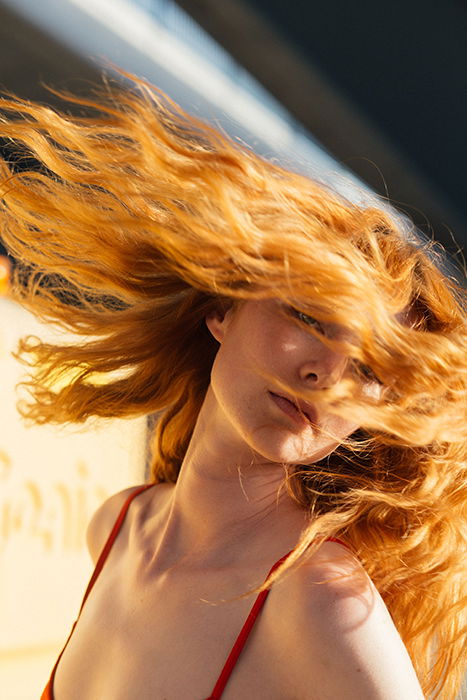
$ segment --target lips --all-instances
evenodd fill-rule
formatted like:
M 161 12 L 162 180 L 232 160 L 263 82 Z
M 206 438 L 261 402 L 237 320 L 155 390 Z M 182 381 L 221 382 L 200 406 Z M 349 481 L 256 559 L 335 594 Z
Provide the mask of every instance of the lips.
M 317 425 L 317 413 L 313 406 L 305 402 L 301 401 L 293 400 L 284 395 L 269 391 L 269 393 L 277 405 L 286 413 L 292 417 L 313 425 Z

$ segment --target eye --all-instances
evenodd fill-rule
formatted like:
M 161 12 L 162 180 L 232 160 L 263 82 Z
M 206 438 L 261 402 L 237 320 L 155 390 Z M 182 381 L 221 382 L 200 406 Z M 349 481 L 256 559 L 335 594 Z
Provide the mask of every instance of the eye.
M 293 307 L 288 307 L 289 313 L 296 318 L 305 325 L 310 326 L 315 328 L 322 333 L 324 333 L 323 327 L 319 321 L 315 318 Z
M 359 363 L 357 367 L 358 367 L 358 371 L 361 376 L 369 383 L 376 383 L 382 386 L 382 383 L 371 368 L 366 365 Z

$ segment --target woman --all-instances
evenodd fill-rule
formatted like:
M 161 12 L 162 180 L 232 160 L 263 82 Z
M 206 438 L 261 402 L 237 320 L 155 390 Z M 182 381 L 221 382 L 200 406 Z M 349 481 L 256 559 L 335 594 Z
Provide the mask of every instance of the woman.
M 415 700 L 423 697 L 454 698 L 462 672 L 461 608 L 463 468 L 465 461 L 465 320 L 460 287 L 437 268 L 434 254 L 380 207 L 355 205 L 324 186 L 265 161 L 189 115 L 141 80 L 133 90 L 110 89 L 97 100 L 67 99 L 97 111 L 95 117 L 72 117 L 14 98 L 4 99 L 0 135 L 35 157 L 41 167 L 18 174 L 2 163 L 2 237 L 18 261 L 15 294 L 35 314 L 83 336 L 82 343 L 60 347 L 25 338 L 18 353 L 33 366 L 29 401 L 20 405 L 23 414 L 36 422 L 80 422 L 93 416 L 116 417 L 161 412 L 154 434 L 151 483 L 116 494 L 99 509 L 89 525 L 88 543 L 97 566 L 77 621 L 42 698 L 59 700 L 186 700 L 209 698 Z

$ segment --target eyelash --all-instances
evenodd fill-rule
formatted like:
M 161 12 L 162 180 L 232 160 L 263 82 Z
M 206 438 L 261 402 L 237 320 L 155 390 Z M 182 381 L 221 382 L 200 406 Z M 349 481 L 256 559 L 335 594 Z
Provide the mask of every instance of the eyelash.
M 324 329 L 320 322 L 316 319 L 293 307 L 288 307 L 289 312 L 303 324 L 316 327 L 320 332 L 324 334 Z M 382 385 L 382 383 L 369 366 L 359 363 L 358 365 L 358 369 L 361 375 L 369 382 L 375 382 Z
M 323 328 L 321 324 L 318 320 L 313 317 L 308 315 L 303 312 L 298 310 L 293 307 L 288 307 L 290 313 L 302 323 L 309 326 L 313 326 L 322 333 L 324 334 Z
M 359 371 L 367 381 L 371 382 L 375 382 L 381 385 L 382 385 L 382 383 L 375 374 L 371 368 L 366 365 L 362 364 L 358 364 L 358 369 Z

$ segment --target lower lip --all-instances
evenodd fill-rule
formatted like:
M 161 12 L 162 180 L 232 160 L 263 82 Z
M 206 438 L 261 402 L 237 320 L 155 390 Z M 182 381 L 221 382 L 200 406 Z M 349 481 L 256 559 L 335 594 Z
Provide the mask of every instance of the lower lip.
M 293 419 L 297 423 L 302 426 L 310 426 L 310 422 L 296 407 L 292 402 L 285 398 L 271 392 L 268 392 L 274 402 L 281 410 L 285 414 Z

